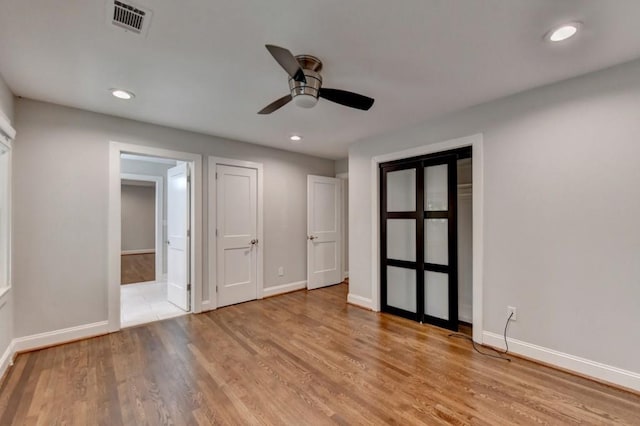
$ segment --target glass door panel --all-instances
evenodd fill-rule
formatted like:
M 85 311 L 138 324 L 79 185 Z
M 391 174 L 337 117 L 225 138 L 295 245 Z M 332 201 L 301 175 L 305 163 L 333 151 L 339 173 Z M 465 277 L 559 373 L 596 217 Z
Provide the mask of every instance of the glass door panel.
M 417 313 L 416 270 L 398 267 L 389 266 L 387 268 L 387 305 L 391 307 L 396 308 L 413 313 Z
M 425 271 L 425 299 L 424 303 L 425 307 L 425 315 L 444 320 L 449 320 L 449 274 L 429 271 Z
M 412 262 L 416 262 L 416 223 L 415 219 L 387 219 L 387 258 Z
M 425 262 L 432 264 L 448 265 L 448 219 L 425 219 L 425 248 Z
M 425 211 L 448 211 L 448 194 L 449 190 L 448 183 L 448 164 L 442 164 L 440 165 L 425 167 L 424 178 L 425 182 L 424 186 L 425 190 Z
M 409 169 L 388 172 L 386 177 L 387 195 L 387 212 L 416 212 L 416 168 Z

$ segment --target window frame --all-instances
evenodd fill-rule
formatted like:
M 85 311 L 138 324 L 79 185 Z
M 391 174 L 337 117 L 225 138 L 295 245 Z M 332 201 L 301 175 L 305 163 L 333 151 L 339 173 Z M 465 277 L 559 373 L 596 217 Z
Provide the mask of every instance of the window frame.
M 0 199 L 0 204 L 6 202 L 6 224 L 0 223 L 0 227 L 5 227 L 4 232 L 0 231 L 0 245 L 5 246 L 6 260 L 6 271 L 0 271 L 0 302 L 4 297 L 12 289 L 12 269 L 11 265 L 12 261 L 12 202 L 11 186 L 12 176 L 12 144 L 15 131 L 6 121 L 0 128 L 0 158 L 6 154 L 6 171 L 0 170 L 0 173 L 5 173 L 4 177 L 0 176 L 0 184 L 6 185 L 5 191 L 0 191 L 0 197 L 4 196 L 4 200 Z

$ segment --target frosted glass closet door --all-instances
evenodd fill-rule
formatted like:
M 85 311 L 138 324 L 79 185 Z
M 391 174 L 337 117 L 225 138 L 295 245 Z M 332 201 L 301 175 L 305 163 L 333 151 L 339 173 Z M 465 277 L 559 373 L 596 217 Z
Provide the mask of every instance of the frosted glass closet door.
M 449 263 L 449 207 L 448 197 L 449 193 L 448 164 L 437 165 L 425 167 L 424 172 L 425 203 L 424 238 L 425 267 L 424 278 L 424 313 L 429 316 L 449 321 L 449 273 L 447 272 Z
M 457 246 L 457 162 L 459 158 L 470 158 L 471 150 L 465 148 L 380 164 L 380 281 L 381 311 L 457 331 L 458 327 L 458 292 L 457 285 L 458 273 Z
M 417 252 L 416 248 L 417 216 L 418 210 L 416 201 L 417 181 L 417 168 L 407 168 L 407 169 L 391 171 L 386 173 L 386 212 L 389 217 L 385 218 L 386 230 L 386 254 L 387 264 L 385 272 L 386 284 L 386 306 L 398 309 L 414 314 L 418 313 L 417 290 Z

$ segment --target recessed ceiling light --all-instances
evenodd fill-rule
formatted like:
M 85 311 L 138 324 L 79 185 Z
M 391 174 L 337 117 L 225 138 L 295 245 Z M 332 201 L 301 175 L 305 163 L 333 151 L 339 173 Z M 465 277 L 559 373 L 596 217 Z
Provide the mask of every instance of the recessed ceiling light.
M 110 89 L 111 92 L 114 97 L 125 100 L 129 100 L 135 97 L 135 95 L 131 92 L 125 90 L 119 89 Z
M 301 141 L 302 139 L 302 137 L 298 135 L 292 135 L 291 137 L 290 135 L 290 140 L 293 141 L 298 142 L 296 141 Z
M 550 31 L 547 35 L 547 39 L 552 42 L 558 42 L 566 40 L 574 36 L 578 31 L 580 24 L 575 22 L 571 23 L 565 24 Z

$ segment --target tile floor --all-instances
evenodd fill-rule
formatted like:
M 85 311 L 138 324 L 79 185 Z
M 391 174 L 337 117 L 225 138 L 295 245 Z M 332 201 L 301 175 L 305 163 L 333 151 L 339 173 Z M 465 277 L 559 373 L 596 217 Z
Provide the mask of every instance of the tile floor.
M 151 282 L 149 283 L 130 284 L 121 286 L 121 327 L 127 327 L 151 322 L 187 314 L 188 313 L 167 301 L 167 282 Z

